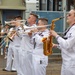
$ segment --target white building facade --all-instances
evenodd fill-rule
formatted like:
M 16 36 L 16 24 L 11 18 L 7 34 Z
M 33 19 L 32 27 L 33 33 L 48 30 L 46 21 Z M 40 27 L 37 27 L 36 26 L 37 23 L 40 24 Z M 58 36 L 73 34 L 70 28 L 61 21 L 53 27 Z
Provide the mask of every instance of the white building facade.
M 26 17 L 25 18 L 27 19 L 29 15 L 30 12 L 34 10 L 37 11 L 35 10 L 39 10 L 39 0 L 26 0 Z

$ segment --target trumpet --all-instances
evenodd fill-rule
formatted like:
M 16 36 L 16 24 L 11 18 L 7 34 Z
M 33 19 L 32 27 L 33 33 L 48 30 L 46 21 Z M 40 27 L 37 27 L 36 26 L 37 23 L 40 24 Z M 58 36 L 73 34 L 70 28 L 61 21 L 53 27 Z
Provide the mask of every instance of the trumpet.
M 8 24 L 13 25 L 14 22 L 21 22 L 21 24 L 25 24 L 26 20 L 16 20 L 18 21 L 13 20 L 11 21 L 5 21 L 5 24 Z
M 14 36 L 16 35 L 16 32 L 17 31 L 13 30 L 11 31 L 7 34 L 7 38 L 12 41 L 13 41 Z
M 6 42 L 6 46 L 8 46 L 8 42 L 11 41 L 13 42 L 13 39 L 15 35 L 18 35 L 16 31 L 17 30 L 11 29 L 13 30 L 9 31 L 7 35 L 1 40 L 0 44 L 0 48 L 3 47 L 3 46 Z
M 24 27 L 25 30 L 32 29 L 38 28 L 37 29 L 39 28 L 48 27 L 52 26 L 51 25 L 50 23 L 49 25 L 41 26 L 35 26 L 31 27 L 27 26 Z

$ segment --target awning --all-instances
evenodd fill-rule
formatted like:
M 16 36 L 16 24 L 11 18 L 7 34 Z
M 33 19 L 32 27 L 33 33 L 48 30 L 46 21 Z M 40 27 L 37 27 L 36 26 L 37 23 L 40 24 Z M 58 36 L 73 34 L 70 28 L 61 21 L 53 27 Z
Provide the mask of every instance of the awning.
M 16 10 L 26 10 L 26 7 L 22 6 L 0 6 L 0 9 L 5 9 Z

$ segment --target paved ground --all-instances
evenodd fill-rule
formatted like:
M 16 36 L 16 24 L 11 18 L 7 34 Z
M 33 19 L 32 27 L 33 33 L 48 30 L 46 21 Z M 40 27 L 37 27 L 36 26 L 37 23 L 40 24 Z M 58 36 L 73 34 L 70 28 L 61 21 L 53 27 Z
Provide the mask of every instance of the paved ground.
M 47 74 L 45 75 L 60 75 L 61 65 L 61 60 L 60 56 L 57 56 L 53 57 L 49 57 L 49 63 L 47 67 Z M 17 75 L 16 72 L 5 72 L 1 70 L 6 67 L 5 66 L 6 61 L 3 56 L 0 55 L 0 75 Z

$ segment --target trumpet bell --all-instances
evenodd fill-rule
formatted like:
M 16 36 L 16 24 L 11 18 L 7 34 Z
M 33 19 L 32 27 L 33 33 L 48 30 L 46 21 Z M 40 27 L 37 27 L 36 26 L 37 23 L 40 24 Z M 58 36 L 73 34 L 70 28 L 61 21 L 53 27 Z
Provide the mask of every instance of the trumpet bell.
M 11 24 L 11 22 L 9 21 L 10 22 L 6 21 L 5 20 L 5 24 Z

